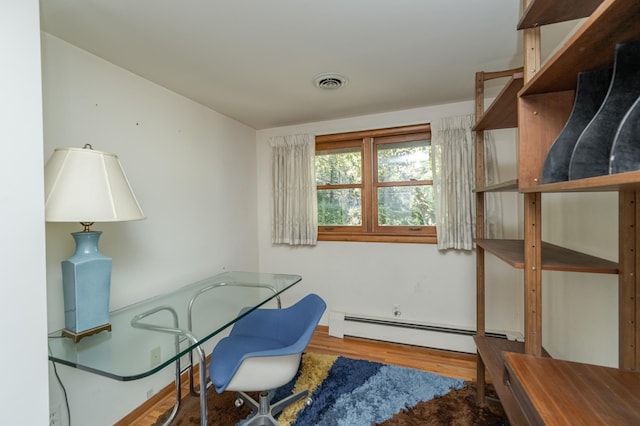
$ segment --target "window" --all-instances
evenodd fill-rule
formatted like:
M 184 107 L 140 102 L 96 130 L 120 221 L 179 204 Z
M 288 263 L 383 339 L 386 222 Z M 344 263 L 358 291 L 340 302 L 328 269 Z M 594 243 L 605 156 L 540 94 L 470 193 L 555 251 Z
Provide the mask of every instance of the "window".
M 430 124 L 424 124 L 386 129 L 316 136 L 316 155 L 315 159 L 318 205 L 318 240 L 351 241 L 425 242 L 436 243 L 434 198 L 432 182 Z

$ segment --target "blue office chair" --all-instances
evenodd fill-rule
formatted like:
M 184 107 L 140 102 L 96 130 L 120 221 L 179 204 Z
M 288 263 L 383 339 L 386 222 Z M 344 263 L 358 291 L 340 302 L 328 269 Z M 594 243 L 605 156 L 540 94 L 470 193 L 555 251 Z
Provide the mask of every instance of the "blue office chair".
M 279 425 L 274 417 L 287 406 L 307 396 L 308 390 L 301 391 L 271 405 L 270 400 L 271 391 L 290 382 L 295 376 L 299 367 L 302 353 L 308 344 L 326 308 L 326 304 L 318 295 L 309 294 L 291 307 L 280 309 L 257 309 L 235 323 L 228 336 L 220 340 L 213 350 L 210 361 L 209 372 L 211 381 L 218 393 L 228 390 L 237 392 L 236 406 L 241 406 L 246 402 L 256 414 L 244 425 Z M 260 391 L 258 403 L 244 392 Z

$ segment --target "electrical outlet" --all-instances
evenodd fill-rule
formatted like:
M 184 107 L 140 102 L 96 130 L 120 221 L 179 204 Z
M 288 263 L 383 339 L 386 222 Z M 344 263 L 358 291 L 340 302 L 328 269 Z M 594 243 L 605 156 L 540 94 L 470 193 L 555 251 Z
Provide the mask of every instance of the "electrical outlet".
M 160 364 L 161 360 L 161 347 L 159 346 L 157 347 L 156 347 L 150 351 L 150 367 L 154 367 Z
M 60 426 L 62 425 L 61 416 L 61 407 L 62 406 L 58 405 L 54 407 L 50 407 L 52 408 L 50 412 L 49 421 L 50 426 Z
M 150 388 L 147 392 L 147 399 L 150 399 L 155 393 L 154 389 L 152 388 Z
M 400 305 L 398 304 L 392 306 L 392 313 L 394 317 L 399 317 L 401 316 L 401 312 Z

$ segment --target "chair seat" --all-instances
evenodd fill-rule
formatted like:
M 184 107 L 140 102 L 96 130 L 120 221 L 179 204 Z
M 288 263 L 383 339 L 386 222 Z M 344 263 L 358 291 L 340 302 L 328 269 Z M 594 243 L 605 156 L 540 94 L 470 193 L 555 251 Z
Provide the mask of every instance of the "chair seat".
M 216 346 L 214 351 L 215 355 L 215 367 L 210 369 L 210 377 L 211 381 L 217 390 L 227 385 L 230 381 L 244 360 L 253 357 L 260 357 L 289 355 L 288 351 L 283 350 L 282 343 L 277 340 L 267 337 L 241 335 L 228 337 L 220 341 Z

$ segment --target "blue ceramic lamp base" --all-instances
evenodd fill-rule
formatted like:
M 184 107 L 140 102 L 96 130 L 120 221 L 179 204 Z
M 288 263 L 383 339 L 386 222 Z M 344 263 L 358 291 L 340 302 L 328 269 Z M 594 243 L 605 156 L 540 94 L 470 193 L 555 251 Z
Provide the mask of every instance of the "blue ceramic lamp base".
M 62 336 L 72 339 L 75 343 L 79 342 L 82 338 L 90 336 L 99 333 L 103 331 L 111 331 L 112 329 L 111 324 L 106 324 L 101 326 L 81 332 L 76 333 L 67 329 L 63 329 L 61 333 Z
M 63 290 L 64 297 L 65 325 L 64 336 L 72 338 L 77 342 L 84 337 L 106 330 L 112 330 L 109 321 L 109 306 L 112 259 L 102 254 L 97 247 L 101 231 L 71 233 L 76 243 L 76 251 L 70 258 L 62 262 Z

